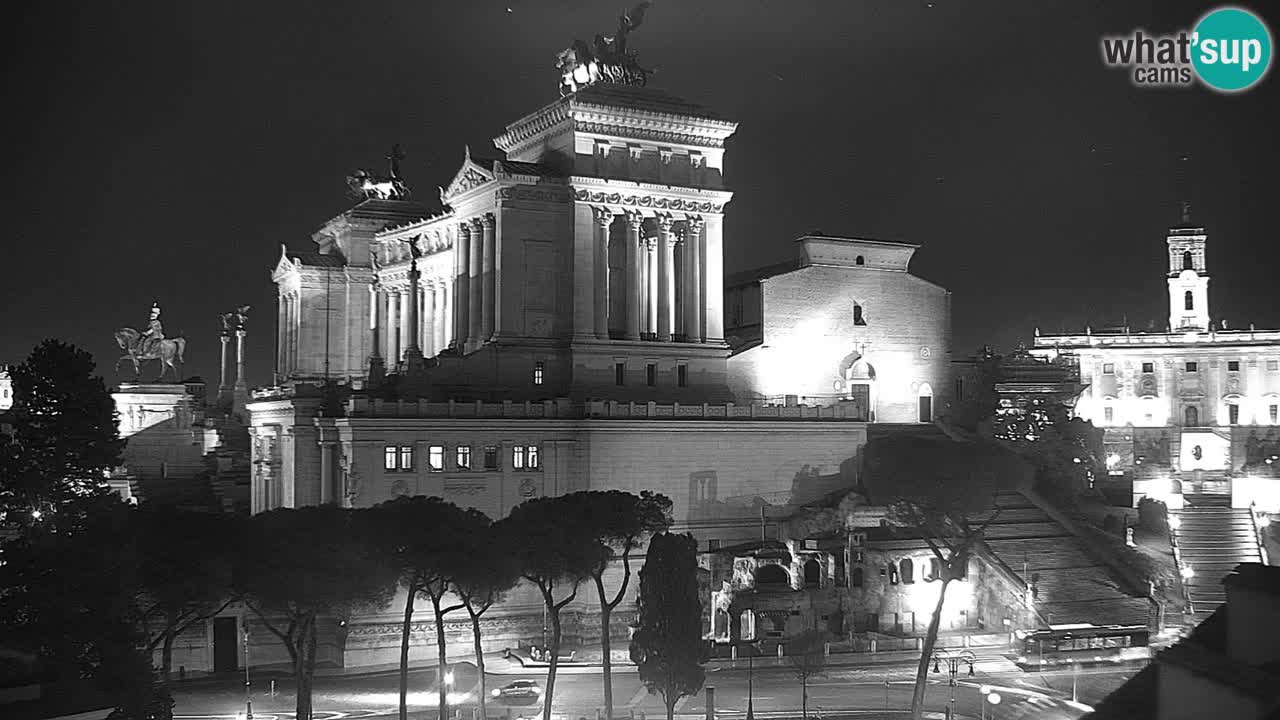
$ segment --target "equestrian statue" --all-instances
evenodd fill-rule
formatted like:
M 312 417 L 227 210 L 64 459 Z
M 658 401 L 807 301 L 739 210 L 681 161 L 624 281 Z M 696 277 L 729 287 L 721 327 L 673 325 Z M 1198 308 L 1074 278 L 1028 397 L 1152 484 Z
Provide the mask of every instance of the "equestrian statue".
M 116 367 L 123 361 L 128 360 L 133 364 L 136 378 L 140 375 L 140 365 L 141 361 L 159 360 L 161 364 L 161 371 L 157 381 L 163 381 L 168 370 L 173 370 L 175 377 L 179 374 L 175 362 L 182 363 L 185 346 L 185 339 L 181 337 L 170 339 L 165 339 L 160 318 L 160 306 L 154 302 L 150 312 L 150 318 L 144 332 L 128 327 L 118 329 L 114 335 L 118 344 L 126 353 L 117 360 Z

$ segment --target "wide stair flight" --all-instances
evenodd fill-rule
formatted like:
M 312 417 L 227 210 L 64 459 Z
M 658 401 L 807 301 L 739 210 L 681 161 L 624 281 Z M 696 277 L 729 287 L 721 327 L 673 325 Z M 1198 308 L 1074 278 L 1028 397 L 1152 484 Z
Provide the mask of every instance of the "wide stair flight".
M 1230 507 L 1230 496 L 1217 494 L 1188 494 L 1184 496 L 1185 506 L 1181 511 L 1170 513 L 1170 522 L 1179 552 L 1178 560 L 1197 625 L 1209 616 L 1226 600 L 1223 579 L 1242 562 L 1262 563 L 1256 530 L 1248 509 L 1234 509 Z

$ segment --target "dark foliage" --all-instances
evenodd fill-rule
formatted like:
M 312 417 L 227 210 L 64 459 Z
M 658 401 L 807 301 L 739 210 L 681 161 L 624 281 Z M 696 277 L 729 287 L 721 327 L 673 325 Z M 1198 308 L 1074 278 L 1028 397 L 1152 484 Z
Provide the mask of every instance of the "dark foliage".
M 630 656 L 638 667 L 640 679 L 650 691 L 663 697 L 669 720 L 674 717 L 674 706 L 681 698 L 699 692 L 705 680 L 705 663 L 709 656 L 709 647 L 702 637 L 702 607 L 699 588 L 696 540 L 692 536 L 662 533 L 654 536 L 650 543 L 645 564 L 639 574 L 639 622 L 630 645 Z

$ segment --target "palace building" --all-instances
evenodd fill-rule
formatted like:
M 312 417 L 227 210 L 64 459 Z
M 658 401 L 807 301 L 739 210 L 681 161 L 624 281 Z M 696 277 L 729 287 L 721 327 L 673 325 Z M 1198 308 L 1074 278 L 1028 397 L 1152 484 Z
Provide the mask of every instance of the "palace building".
M 1280 330 L 1234 329 L 1211 319 L 1206 229 L 1192 224 L 1186 211 L 1181 224 L 1170 229 L 1166 237 L 1168 305 L 1168 329 L 1164 332 L 1131 332 L 1128 328 L 1107 332 L 1051 335 L 1036 333 L 1033 354 L 1078 366 L 1080 382 L 1087 386 L 1075 407 L 1076 415 L 1104 429 L 1111 474 L 1133 476 L 1135 501 L 1146 494 L 1163 499 L 1186 492 L 1233 493 L 1236 504 L 1245 507 L 1252 501 L 1277 506 L 1271 461 L 1280 456 Z
M 429 494 L 500 517 L 528 498 L 599 489 L 660 492 L 673 499 L 677 531 L 692 532 L 706 548 L 759 538 L 761 506 L 790 507 L 817 477 L 836 477 L 853 488 L 869 423 L 931 423 L 949 388 L 950 294 L 908 272 L 915 244 L 810 234 L 798 240 L 795 262 L 732 278 L 726 289 L 724 254 L 742 239 L 725 238 L 724 218 L 733 196 L 724 184 L 725 144 L 738 125 L 721 115 L 653 88 L 600 80 L 573 84 L 560 98 L 513 123 L 494 139 L 495 157 L 464 149 L 460 167 L 434 207 L 409 199 L 394 158 L 389 179 L 362 172 L 351 179 L 362 195 L 358 204 L 323 224 L 304 253 L 283 248 L 272 276 L 278 288 L 277 383 L 254 391 L 247 406 L 252 440 L 252 512 L 327 503 L 364 508 L 403 494 Z M 335 661 L 354 665 L 393 661 L 399 645 L 395 613 L 353 619 Z M 541 604 L 535 594 L 517 592 L 496 611 L 485 641 L 498 649 L 540 638 Z M 598 639 L 598 622 L 585 595 L 566 615 L 566 641 Z M 469 645 L 469 625 L 446 629 Z

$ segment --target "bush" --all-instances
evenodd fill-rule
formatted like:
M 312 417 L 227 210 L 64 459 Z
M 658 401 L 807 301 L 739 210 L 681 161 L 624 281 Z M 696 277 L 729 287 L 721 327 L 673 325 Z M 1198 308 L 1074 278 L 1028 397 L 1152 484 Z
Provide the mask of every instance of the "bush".
M 1168 508 L 1164 502 L 1150 498 L 1142 498 L 1138 504 L 1139 526 L 1147 530 L 1158 532 L 1168 531 Z

